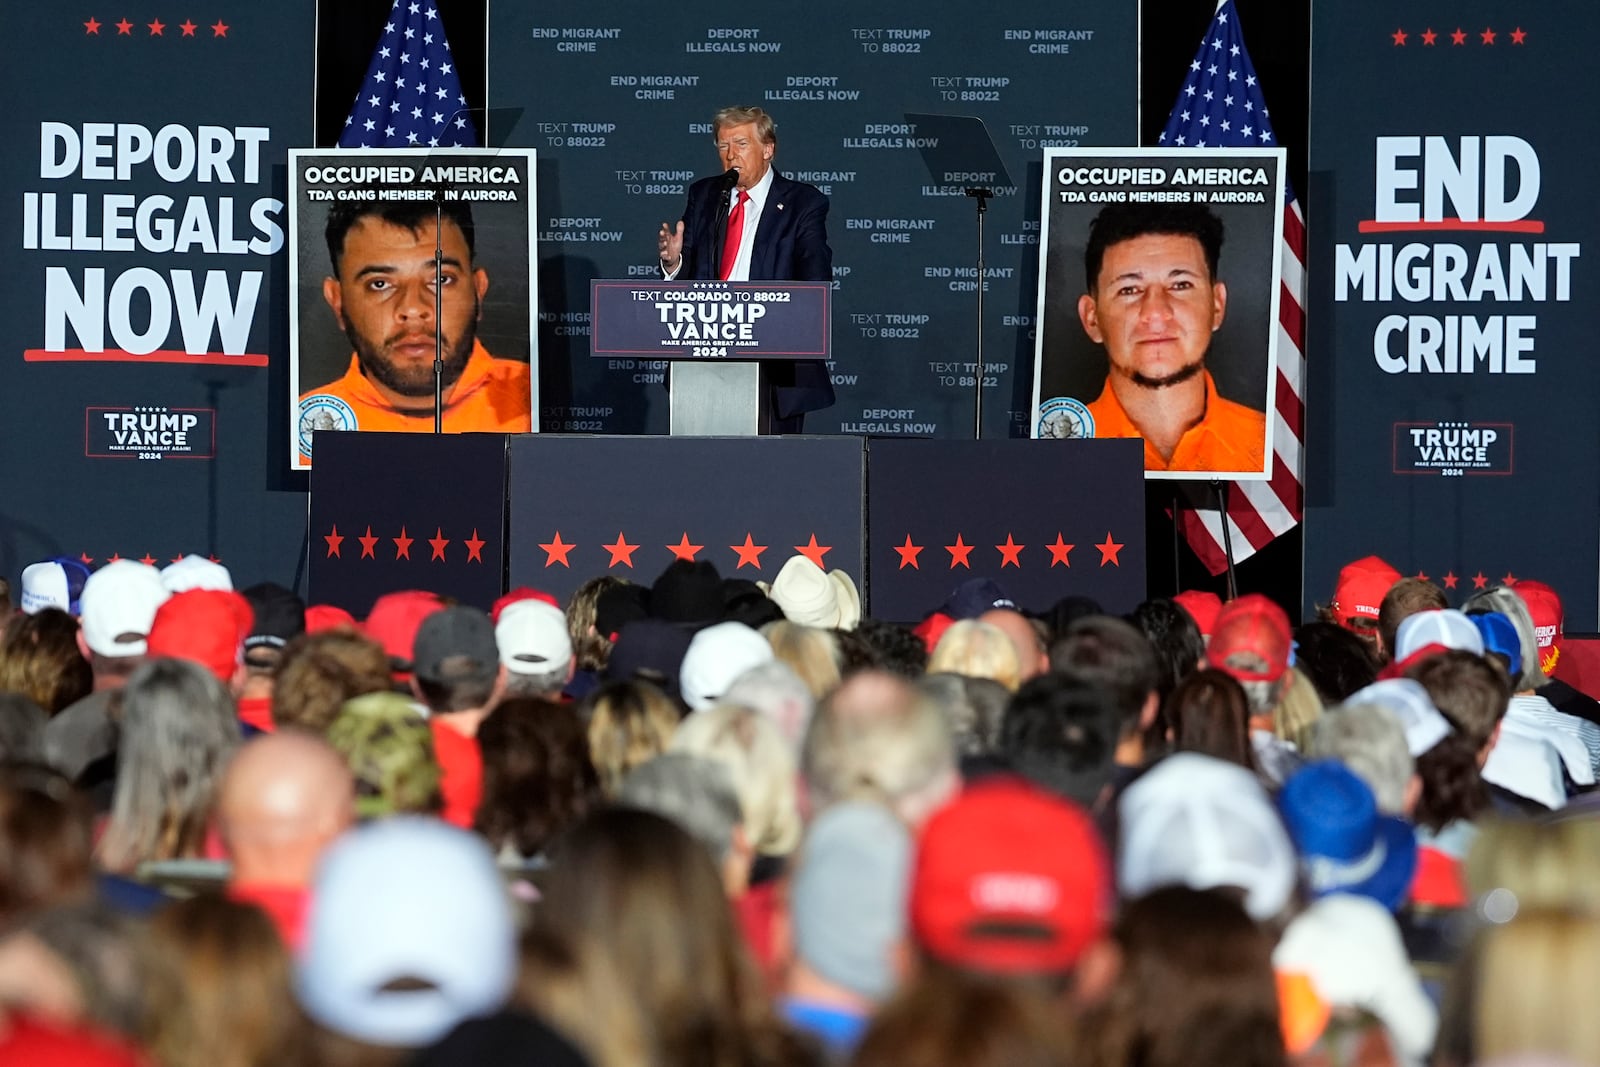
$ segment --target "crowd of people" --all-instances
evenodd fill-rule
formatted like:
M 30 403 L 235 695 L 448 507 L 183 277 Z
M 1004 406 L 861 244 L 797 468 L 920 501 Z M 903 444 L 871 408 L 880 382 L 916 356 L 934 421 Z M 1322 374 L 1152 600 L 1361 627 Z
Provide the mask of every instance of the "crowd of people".
M 1316 1067 L 1338 1064 L 1600 1063 L 1600 1021 L 1584 1001 L 1600 973 L 1600 825 L 1591 795 L 1600 769 L 1600 703 L 1552 676 L 1563 645 L 1560 597 L 1533 580 L 1482 590 L 1452 609 L 1442 588 L 1371 557 L 1350 564 L 1316 617 L 1299 625 L 1266 597 L 1180 593 L 1115 617 L 1081 596 L 1029 615 L 992 579 L 969 579 L 913 626 L 865 618 L 851 577 L 794 556 L 768 586 L 720 576 L 708 562 L 675 561 L 648 587 L 603 574 L 562 603 L 537 589 L 514 589 L 486 611 L 420 589 L 383 595 L 361 620 L 191 555 L 160 570 L 136 561 L 41 560 L 0 597 L 0 1063 L 175 1067 L 591 1064 L 595 1067 L 1045 1067 Z

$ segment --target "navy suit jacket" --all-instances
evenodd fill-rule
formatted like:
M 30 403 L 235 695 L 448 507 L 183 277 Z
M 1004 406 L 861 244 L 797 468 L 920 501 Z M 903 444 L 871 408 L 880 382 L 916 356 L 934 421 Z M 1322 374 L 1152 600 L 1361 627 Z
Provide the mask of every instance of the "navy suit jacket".
M 757 228 L 752 249 L 750 280 L 832 281 L 832 255 L 826 236 L 828 197 L 813 185 L 790 180 L 775 172 Z M 718 175 L 691 184 L 684 219 L 683 263 L 676 277 L 684 281 L 720 278 L 720 258 L 726 230 L 726 213 Z M 832 406 L 836 397 L 824 361 L 774 361 L 764 364 L 764 371 L 773 388 L 773 412 L 785 418 Z

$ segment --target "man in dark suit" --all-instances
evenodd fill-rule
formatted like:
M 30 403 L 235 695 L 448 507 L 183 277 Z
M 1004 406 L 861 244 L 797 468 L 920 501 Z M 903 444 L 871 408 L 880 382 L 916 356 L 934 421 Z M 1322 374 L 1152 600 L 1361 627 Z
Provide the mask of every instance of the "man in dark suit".
M 683 218 L 674 225 L 663 223 L 657 237 L 661 268 L 666 279 L 831 281 L 832 254 L 825 234 L 829 199 L 814 186 L 785 178 L 770 167 L 777 143 L 775 123 L 765 111 L 755 106 L 719 110 L 713 121 L 717 150 L 725 172 L 737 172 L 737 180 L 730 186 L 731 173 L 703 179 L 691 185 Z M 761 366 L 771 410 L 766 429 L 773 433 L 794 433 L 802 430 L 804 412 L 830 407 L 835 398 L 825 363 L 818 361 L 772 361 Z

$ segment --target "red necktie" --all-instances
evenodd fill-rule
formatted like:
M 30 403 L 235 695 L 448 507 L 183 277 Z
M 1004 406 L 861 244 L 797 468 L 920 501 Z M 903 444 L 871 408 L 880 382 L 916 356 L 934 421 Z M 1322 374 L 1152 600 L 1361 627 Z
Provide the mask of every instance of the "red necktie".
M 741 241 L 745 210 L 745 205 L 749 198 L 748 191 L 741 189 L 738 193 L 738 200 L 728 218 L 726 235 L 721 264 L 721 280 L 728 280 L 733 272 Z

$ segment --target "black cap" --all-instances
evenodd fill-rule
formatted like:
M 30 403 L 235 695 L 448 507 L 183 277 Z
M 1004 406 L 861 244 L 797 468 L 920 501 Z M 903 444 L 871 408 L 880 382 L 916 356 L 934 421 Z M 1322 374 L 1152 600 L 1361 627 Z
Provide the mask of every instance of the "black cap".
M 435 612 L 423 620 L 417 632 L 414 645 L 414 672 L 421 680 L 449 684 L 459 682 L 492 680 L 499 668 L 499 655 L 492 623 L 488 614 L 479 609 L 463 605 L 453 605 Z

